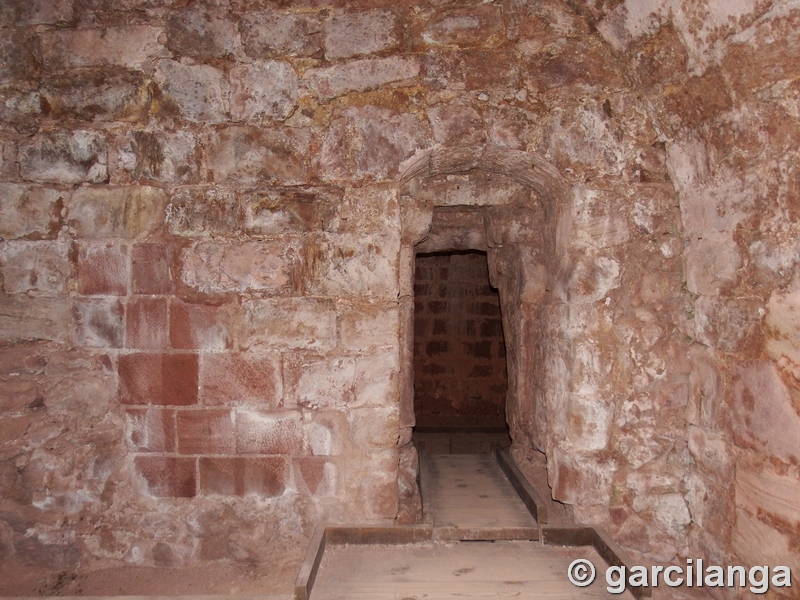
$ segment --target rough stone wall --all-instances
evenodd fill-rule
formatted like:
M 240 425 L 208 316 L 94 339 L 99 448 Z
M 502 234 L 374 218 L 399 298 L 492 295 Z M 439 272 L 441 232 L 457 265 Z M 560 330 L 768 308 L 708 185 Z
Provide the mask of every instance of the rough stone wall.
M 535 466 L 544 451 L 554 498 L 573 506 L 576 520 L 604 524 L 625 547 L 652 561 L 672 561 L 701 554 L 717 561 L 797 564 L 798 492 L 798 253 L 797 242 L 798 6 L 796 1 L 524 1 L 439 3 L 218 0 L 190 4 L 160 0 L 22 0 L 0 4 L 0 274 L 0 486 L 0 553 L 61 569 L 95 557 L 145 564 L 182 564 L 204 558 L 292 559 L 315 523 L 322 519 L 392 520 L 400 499 L 413 498 L 414 455 L 408 451 L 401 378 L 413 239 L 403 234 L 397 179 L 407 159 L 427 148 L 490 144 L 529 152 L 554 164 L 568 185 L 558 207 L 530 200 L 522 213 L 503 206 L 525 192 L 516 184 L 492 188 L 479 174 L 450 174 L 431 184 L 440 206 L 487 205 L 480 232 L 503 302 L 506 337 L 513 336 L 517 379 L 509 378 L 509 418 L 518 462 Z
M 416 425 L 426 427 L 506 427 L 505 402 L 507 389 L 506 356 L 498 292 L 490 287 L 486 253 L 457 253 L 421 254 L 416 256 L 414 291 L 415 304 L 414 319 L 414 397 Z
M 730 564 L 786 564 L 797 570 L 800 560 L 796 542 L 800 520 L 800 435 L 800 389 L 797 365 L 800 256 L 798 245 L 798 87 L 800 35 L 800 5 L 796 2 L 700 2 L 662 1 L 643 5 L 635 2 L 607 3 L 603 6 L 582 6 L 585 15 L 629 64 L 660 138 L 666 142 L 666 168 L 676 190 L 682 226 L 685 315 L 679 330 L 688 344 L 688 387 L 685 395 L 686 443 L 690 459 L 683 494 L 692 520 L 688 530 L 689 552 Z

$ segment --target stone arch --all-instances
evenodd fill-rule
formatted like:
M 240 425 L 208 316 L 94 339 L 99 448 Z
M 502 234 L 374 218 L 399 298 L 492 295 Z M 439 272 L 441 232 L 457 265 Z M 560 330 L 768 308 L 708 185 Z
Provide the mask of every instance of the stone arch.
M 530 377 L 533 368 L 544 368 L 544 357 L 531 342 L 540 336 L 538 311 L 552 288 L 565 279 L 566 259 L 558 249 L 564 247 L 564 232 L 569 230 L 566 206 L 571 187 L 553 165 L 535 154 L 490 144 L 482 146 L 443 147 L 426 151 L 408 163 L 399 181 L 401 219 L 400 298 L 401 348 L 400 445 L 402 462 L 405 448 L 411 453 L 411 430 L 414 425 L 413 354 L 414 295 L 413 290 L 415 256 L 422 243 L 427 244 L 425 251 L 475 249 L 487 251 L 491 283 L 499 290 L 506 343 L 508 374 L 506 416 L 514 442 L 545 450 L 545 402 L 537 402 L 537 396 L 544 393 Z M 459 208 L 482 215 L 484 231 L 469 231 L 460 237 L 441 236 L 431 244 L 429 237 L 435 228 L 434 217 L 438 210 Z M 499 189 L 517 187 L 528 190 L 522 194 L 473 195 L 466 204 L 459 204 L 459 197 L 444 199 L 455 186 L 460 186 L 479 173 L 494 175 Z M 414 487 L 413 473 L 406 473 L 400 484 L 401 494 Z M 437 191 L 425 190 L 426 184 L 439 179 Z

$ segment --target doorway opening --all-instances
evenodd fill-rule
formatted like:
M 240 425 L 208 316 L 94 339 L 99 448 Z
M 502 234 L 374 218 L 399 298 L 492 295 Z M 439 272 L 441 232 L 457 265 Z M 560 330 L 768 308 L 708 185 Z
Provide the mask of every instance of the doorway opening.
M 415 256 L 414 297 L 414 408 L 416 423 L 413 431 L 414 441 L 424 443 L 425 451 L 432 454 L 487 453 L 494 447 L 508 447 L 511 443 L 506 417 L 506 398 L 508 387 L 506 350 L 498 291 L 490 285 L 486 252 L 475 250 L 420 253 Z

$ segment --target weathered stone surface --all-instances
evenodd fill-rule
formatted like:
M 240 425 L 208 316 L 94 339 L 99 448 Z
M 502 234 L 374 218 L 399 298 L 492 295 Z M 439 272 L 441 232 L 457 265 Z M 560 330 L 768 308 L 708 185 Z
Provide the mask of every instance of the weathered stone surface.
M 382 407 L 358 408 L 350 410 L 347 415 L 347 419 L 350 430 L 350 436 L 354 443 L 364 451 L 381 451 L 395 448 L 399 437 L 398 418 L 396 405 L 391 407 Z
M 426 26 L 422 34 L 422 38 L 427 44 L 465 48 L 477 46 L 496 46 L 503 41 L 503 27 L 501 6 L 487 5 L 467 8 L 455 8 L 445 12 Z
M 269 458 L 201 458 L 199 462 L 199 471 L 200 477 L 199 484 L 202 495 L 215 494 L 229 496 L 257 496 L 261 498 L 268 498 L 282 495 L 286 487 L 286 478 L 287 466 L 286 459 L 275 457 Z
M 314 456 L 337 456 L 342 454 L 346 445 L 345 433 L 347 426 L 345 413 L 341 411 L 317 410 L 304 413 L 304 425 L 305 437 L 310 454 Z
M 710 70 L 700 77 L 692 78 L 680 84 L 674 84 L 666 87 L 664 99 L 666 110 L 674 116 L 677 124 L 693 127 L 699 126 L 732 107 L 732 102 L 726 90 L 724 81 L 720 72 L 715 70 Z
M 167 347 L 169 332 L 168 301 L 164 298 L 138 297 L 128 303 L 126 313 L 126 348 L 158 350 Z
M 731 78 L 734 89 L 739 93 L 743 93 L 760 90 L 778 81 L 790 78 L 792 73 L 796 70 L 796 62 L 792 60 L 792 54 L 786 50 L 797 47 L 800 42 L 797 32 L 798 16 L 795 10 L 786 14 L 777 13 L 776 18 L 768 19 L 734 37 L 732 43 L 728 45 L 722 64 L 727 75 Z
M 486 137 L 481 116 L 476 110 L 467 104 L 460 101 L 455 101 L 449 104 L 438 105 L 428 110 L 428 118 L 431 124 L 434 139 L 438 144 L 449 145 L 478 144 L 486 142 Z
M 52 119 L 73 119 L 89 121 L 139 121 L 145 117 L 149 108 L 149 100 L 147 92 L 147 82 L 142 74 L 133 72 L 121 72 L 110 75 L 101 71 L 92 71 L 64 77 L 56 77 L 47 80 L 41 92 L 40 101 L 42 116 Z
M 163 114 L 171 116 L 179 116 L 193 122 L 208 122 L 217 123 L 225 121 L 228 110 L 229 85 L 222 71 L 209 65 L 188 65 L 172 60 L 162 60 L 157 63 L 155 79 L 163 95 L 158 102 L 157 110 Z
M 240 337 L 240 346 L 244 349 L 272 349 L 305 348 L 321 351 L 329 350 L 336 345 L 336 315 L 334 303 L 328 300 L 312 298 L 286 298 L 288 299 L 250 300 L 243 302 L 244 317 Z
M 17 13 L 17 22 L 21 24 L 30 25 L 65 23 L 72 21 L 74 12 L 73 0 L 32 0 L 31 2 L 21 5 Z
M 241 202 L 244 210 L 245 230 L 250 235 L 272 235 L 288 233 L 302 233 L 328 230 L 333 226 L 337 208 L 342 200 L 343 192 L 336 188 L 299 186 L 297 187 L 274 187 L 251 190 L 243 194 Z
M 126 414 L 126 441 L 130 449 L 139 452 L 175 452 L 175 411 L 156 408 L 147 408 L 145 409 L 127 409 Z
M 192 304 L 173 299 L 170 303 L 170 343 L 173 348 L 186 349 L 213 350 L 224 350 L 231 349 L 233 345 L 233 312 L 229 306 L 214 306 L 199 304 Z
M 86 182 L 91 183 L 103 183 L 108 181 L 108 154 L 106 138 L 98 132 L 80 130 L 71 132 L 61 131 L 36 135 L 20 144 L 18 152 L 21 177 L 27 181 L 73 184 Z
M 0 82 L 19 80 L 27 80 L 38 75 L 41 66 L 39 56 L 38 41 L 31 31 L 21 30 L 12 30 L 0 40 Z
M 767 308 L 765 323 L 768 328 L 768 334 L 765 347 L 769 356 L 775 360 L 781 370 L 791 377 L 790 381 L 794 388 L 800 387 L 800 293 L 783 294 L 774 292 L 770 298 Z
M 294 110 L 300 93 L 298 77 L 290 63 L 279 61 L 261 61 L 253 64 L 234 67 L 230 72 L 231 92 L 230 103 L 232 120 L 250 123 L 262 119 L 286 120 Z
M 168 294 L 172 292 L 174 287 L 172 269 L 174 250 L 173 246 L 158 244 L 145 244 L 135 244 L 131 249 L 131 274 L 130 279 L 132 292 L 136 294 Z
M 57 295 L 66 291 L 66 282 L 70 274 L 70 266 L 68 256 L 68 247 L 62 242 L 43 241 L 39 242 L 13 241 L 0 245 L 0 273 L 3 279 L 3 290 L 10 294 L 21 294 L 30 292 L 48 295 Z
M 230 410 L 220 409 L 204 409 L 179 410 L 176 415 L 177 447 L 180 454 L 232 454 L 236 447 L 236 441 L 234 415 Z
M 80 244 L 78 251 L 78 292 L 85 295 L 110 295 L 123 296 L 127 294 L 128 280 L 128 260 L 126 247 L 114 244 L 102 243 Z
M 539 92 L 544 92 L 564 86 L 614 86 L 622 83 L 622 75 L 610 54 L 606 54 L 607 50 L 599 46 L 577 46 L 561 49 L 550 47 L 548 52 L 539 54 L 525 66 L 524 76 L 529 87 Z
M 196 459 L 186 458 L 146 456 L 136 456 L 135 463 L 137 471 L 144 481 L 147 491 L 154 496 L 161 497 L 191 498 L 196 495 L 197 480 L 196 467 Z
M 312 56 L 321 53 L 321 23 L 318 15 L 314 14 L 280 12 L 273 9 L 246 13 L 241 16 L 240 29 L 245 50 L 252 58 L 270 58 L 287 55 L 292 56 Z
M 180 131 L 169 133 L 141 130 L 137 130 L 126 136 L 115 139 L 111 163 L 118 174 L 120 170 L 128 173 L 135 180 L 151 180 L 175 183 L 198 183 L 200 176 L 200 152 L 195 135 L 188 131 Z
M 694 303 L 694 316 L 695 326 L 694 337 L 700 342 L 710 347 L 729 352 L 734 352 L 753 343 L 759 329 L 764 314 L 763 303 L 760 299 L 752 298 L 733 299 L 722 303 L 718 298 L 709 297 L 700 297 Z
M 168 18 L 165 31 L 167 38 L 166 47 L 175 54 L 203 58 L 222 58 L 231 56 L 235 51 L 238 40 L 238 34 L 236 24 L 232 19 L 224 19 L 218 18 L 200 6 L 191 5 L 171 13 Z
M 219 183 L 229 180 L 237 180 L 249 182 L 261 182 L 266 181 L 289 185 L 300 185 L 306 182 L 308 175 L 307 156 L 310 150 L 311 132 L 301 128 L 283 129 L 260 129 L 242 126 L 234 126 L 223 129 L 211 136 L 208 157 L 208 167 L 214 182 Z
M 197 403 L 198 359 L 197 354 L 176 354 L 135 353 L 120 355 L 118 361 L 120 401 L 126 404 L 141 405 L 188 406 Z
M 137 69 L 144 67 L 150 59 L 163 55 L 163 45 L 158 41 L 162 31 L 155 27 L 144 25 L 128 25 L 119 27 L 67 30 L 48 30 L 41 34 L 42 55 L 45 66 L 50 69 L 113 66 Z
M 420 69 L 418 62 L 414 58 L 393 56 L 386 58 L 356 60 L 330 67 L 309 69 L 303 76 L 303 81 L 307 83 L 322 101 L 326 102 L 344 94 L 352 92 L 362 92 L 383 87 L 389 84 L 400 85 L 408 85 L 414 83 L 415 78 L 419 75 Z
M 250 410 L 239 410 L 236 416 L 236 449 L 238 454 L 297 454 L 302 448 L 302 429 L 299 411 L 274 411 L 270 412 Z
M 355 406 L 396 407 L 399 397 L 399 382 L 400 368 L 397 352 L 369 356 L 363 356 L 356 359 L 354 375 L 354 382 Z
M 391 11 L 383 10 L 374 10 L 358 12 L 336 13 L 324 23 L 324 52 L 327 59 L 345 58 L 393 49 L 399 44 L 398 25 L 395 16 Z
M 347 349 L 361 352 L 378 347 L 396 346 L 399 333 L 399 318 L 397 306 L 392 304 L 368 303 L 348 304 L 341 305 L 338 321 L 342 346 Z
M 346 109 L 341 116 L 332 122 L 323 142 L 320 158 L 320 166 L 328 179 L 335 180 L 370 177 L 378 179 L 386 179 L 397 175 L 400 164 L 416 150 L 427 146 L 427 132 L 416 117 L 406 114 L 394 114 L 388 110 L 367 106 L 359 109 Z
M 326 497 L 338 495 L 340 491 L 339 465 L 335 460 L 321 457 L 305 457 L 295 460 L 295 480 L 300 486 L 301 491 L 315 497 Z
M 64 341 L 69 338 L 68 307 L 63 298 L 44 297 L 30 298 L 23 295 L 11 295 L 5 294 L 0 297 L 0 341 L 11 342 L 30 340 L 45 340 Z
M 734 439 L 737 445 L 792 464 L 800 463 L 800 417 L 795 410 L 789 391 L 783 382 L 777 369 L 773 364 L 766 361 L 759 361 L 739 367 L 734 387 L 734 400 L 731 407 L 731 426 Z M 775 431 L 782 431 L 781 435 L 775 435 Z
M 200 374 L 201 400 L 206 405 L 221 405 L 234 406 L 244 404 L 252 404 L 270 408 L 276 408 L 282 405 L 283 390 L 281 361 L 274 356 L 270 355 L 240 354 L 219 353 L 203 356 Z
M 233 189 L 214 186 L 193 187 L 177 188 L 166 208 L 166 221 L 170 232 L 176 235 L 187 237 L 202 237 L 232 235 L 238 233 L 241 228 L 242 213 L 237 195 Z
M 67 223 L 75 232 L 78 237 L 91 239 L 114 238 L 133 238 L 144 237 L 158 229 L 164 221 L 166 198 L 164 192 L 157 188 L 146 186 L 133 186 L 131 187 L 84 187 L 75 191 L 67 202 Z
M 82 298 L 73 300 L 72 310 L 75 327 L 75 342 L 77 346 L 101 348 L 119 348 L 123 347 L 124 331 L 124 310 L 122 302 L 115 298 Z
M 557 450 L 548 467 L 548 477 L 554 499 L 564 503 L 586 505 L 607 504 L 610 498 L 612 476 L 617 467 L 613 461 L 607 460 L 590 455 L 567 454 L 566 452 Z
M 380 239 L 370 236 L 361 236 L 354 234 L 330 235 L 312 250 L 315 256 L 324 259 L 317 262 L 314 270 L 310 270 L 306 275 L 306 285 L 309 289 L 333 296 L 349 297 L 356 296 L 384 299 L 397 298 L 397 290 L 396 278 L 399 246 L 398 240 L 389 237 Z
M 305 361 L 295 364 L 287 364 L 287 377 L 291 391 L 292 401 L 301 407 L 313 409 L 341 409 L 352 404 L 354 400 L 354 383 L 356 362 L 353 357 Z
M 292 255 L 292 247 L 283 242 L 249 242 L 238 244 L 211 242 L 201 242 L 183 252 L 181 258 L 182 265 L 181 278 L 184 283 L 204 293 L 209 294 L 231 292 L 266 292 L 276 294 L 289 292 L 293 288 Z

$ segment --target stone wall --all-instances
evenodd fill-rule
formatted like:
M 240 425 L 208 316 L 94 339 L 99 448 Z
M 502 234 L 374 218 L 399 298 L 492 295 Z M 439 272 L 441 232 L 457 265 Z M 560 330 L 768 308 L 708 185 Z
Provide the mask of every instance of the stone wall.
M 0 276 L 0 554 L 64 570 L 99 559 L 164 565 L 214 558 L 293 560 L 320 520 L 414 520 L 414 453 L 408 444 L 413 252 L 476 249 L 488 251 L 492 283 L 500 289 L 509 364 L 508 418 L 517 461 L 532 468 L 545 453 L 553 498 L 572 506 L 576 520 L 604 525 L 629 550 L 649 561 L 676 561 L 702 556 L 718 562 L 798 565 L 798 376 L 798 184 L 797 2 L 576 1 L 427 3 L 227 0 L 188 3 L 166 0 L 21 0 L 0 5 Z M 449 228 L 436 221 L 436 207 L 480 207 Z M 417 176 L 408 195 L 399 179 L 407 167 Z
M 490 287 L 486 253 L 454 253 L 418 254 L 416 259 L 414 287 L 415 306 L 414 315 L 414 400 L 417 427 L 506 427 L 505 401 L 507 391 L 506 356 L 498 292 Z

